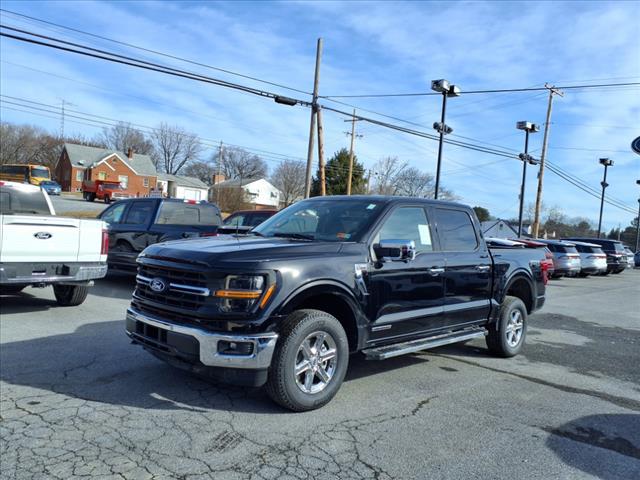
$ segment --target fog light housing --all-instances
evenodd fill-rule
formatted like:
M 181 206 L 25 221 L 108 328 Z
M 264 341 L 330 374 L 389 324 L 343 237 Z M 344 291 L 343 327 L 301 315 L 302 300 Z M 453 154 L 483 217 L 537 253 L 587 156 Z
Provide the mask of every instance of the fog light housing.
M 218 353 L 226 355 L 251 355 L 253 352 L 253 342 L 231 341 L 219 341 L 217 347 Z

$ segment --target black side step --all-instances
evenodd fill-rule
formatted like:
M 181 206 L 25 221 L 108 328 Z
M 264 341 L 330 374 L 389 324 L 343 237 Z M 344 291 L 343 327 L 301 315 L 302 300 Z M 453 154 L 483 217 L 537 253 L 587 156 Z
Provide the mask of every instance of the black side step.
M 365 349 L 363 352 L 369 360 L 381 360 L 419 351 L 433 348 L 449 344 L 467 341 L 476 338 L 484 337 L 488 333 L 486 329 L 482 328 L 476 328 L 425 338 L 418 339 L 406 342 Z

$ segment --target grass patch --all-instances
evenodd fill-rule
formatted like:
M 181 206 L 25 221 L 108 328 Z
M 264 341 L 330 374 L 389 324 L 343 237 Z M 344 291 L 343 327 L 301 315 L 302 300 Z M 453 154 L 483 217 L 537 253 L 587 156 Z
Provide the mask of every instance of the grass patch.
M 56 213 L 56 215 L 61 217 L 82 218 L 91 218 L 95 219 L 100 212 L 92 211 L 67 211 L 69 212 Z

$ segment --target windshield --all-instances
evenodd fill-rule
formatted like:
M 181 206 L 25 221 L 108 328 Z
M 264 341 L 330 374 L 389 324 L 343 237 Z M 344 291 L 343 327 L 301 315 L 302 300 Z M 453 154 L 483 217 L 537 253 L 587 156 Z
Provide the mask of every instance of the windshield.
M 256 227 L 251 231 L 266 237 L 282 237 L 339 242 L 350 241 L 359 241 L 383 208 L 381 202 L 358 199 L 342 200 L 331 199 L 321 200 L 313 199 L 299 202 L 285 209 Z
M 31 175 L 32 177 L 43 178 L 50 178 L 49 169 L 41 167 L 32 167 L 31 170 Z
M 105 188 L 113 190 L 121 190 L 122 188 L 121 184 L 119 183 L 103 183 L 102 185 L 104 189 Z

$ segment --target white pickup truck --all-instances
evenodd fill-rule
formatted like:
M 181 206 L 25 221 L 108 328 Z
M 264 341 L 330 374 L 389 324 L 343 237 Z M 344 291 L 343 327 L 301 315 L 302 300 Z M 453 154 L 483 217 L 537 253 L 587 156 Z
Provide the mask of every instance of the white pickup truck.
M 86 298 L 93 279 L 105 277 L 107 270 L 108 237 L 106 224 L 99 220 L 56 217 L 51 201 L 45 191 L 36 186 L 0 180 L 0 295 L 15 295 L 29 285 L 39 287 L 52 285 L 58 305 L 73 306 L 81 304 Z

